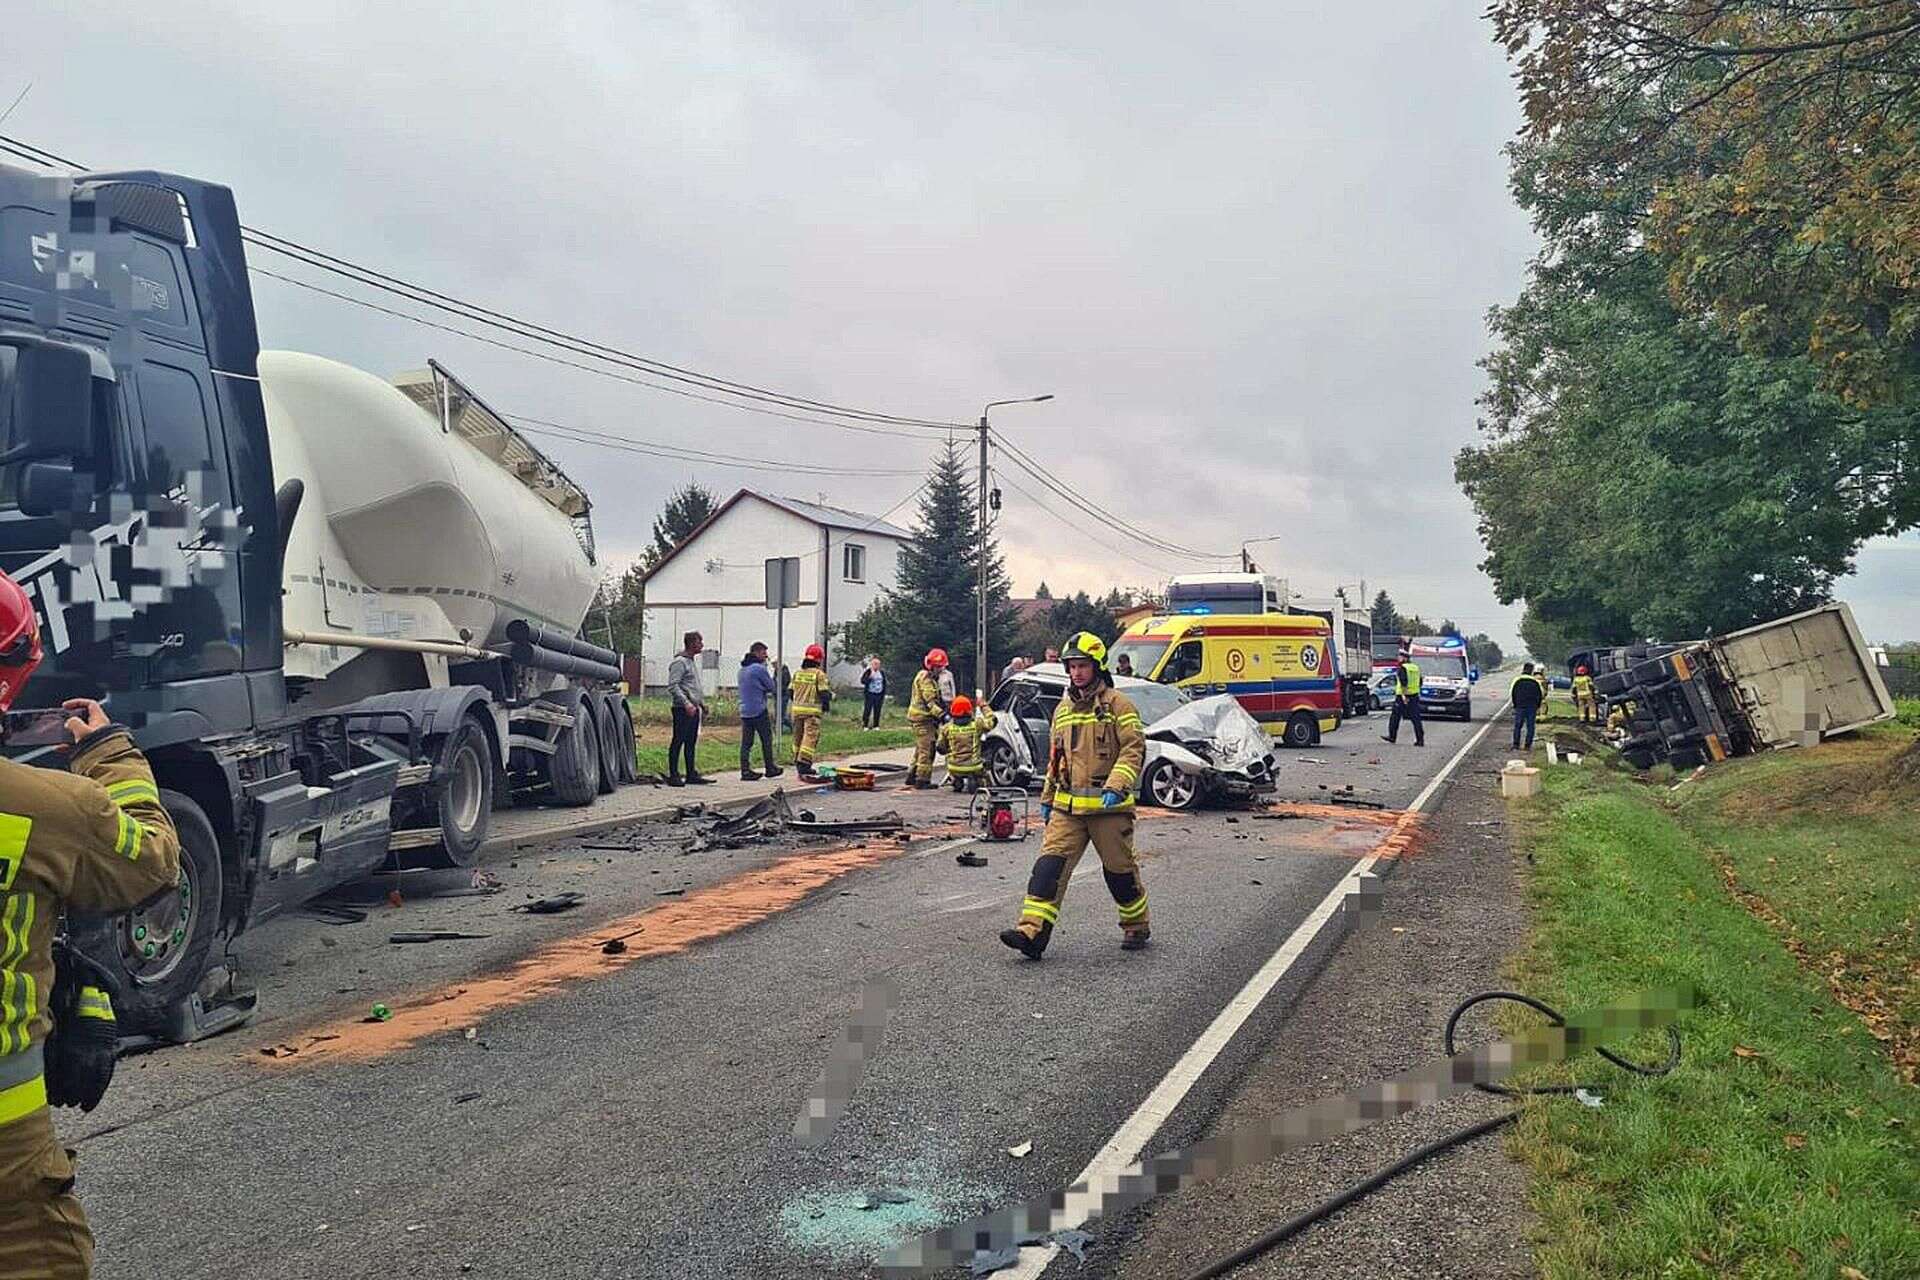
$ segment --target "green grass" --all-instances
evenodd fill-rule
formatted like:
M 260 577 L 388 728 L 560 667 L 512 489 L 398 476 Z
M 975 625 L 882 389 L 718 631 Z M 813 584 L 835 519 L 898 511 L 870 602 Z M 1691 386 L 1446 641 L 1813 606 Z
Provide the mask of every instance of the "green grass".
M 1883 977 L 1909 975 L 1917 959 L 1912 916 L 1920 893 L 1920 846 L 1902 801 L 1835 784 L 1880 770 L 1912 734 L 1889 727 L 1855 740 L 1721 764 L 1675 793 L 1599 762 L 1549 772 L 1543 796 L 1511 803 L 1516 829 L 1535 857 L 1528 877 L 1534 932 L 1513 965 L 1516 985 L 1570 1012 L 1658 984 L 1691 979 L 1705 992 L 1706 1006 L 1682 1018 L 1683 1063 L 1670 1077 L 1642 1082 L 1587 1058 L 1572 1065 L 1575 1078 L 1609 1084 L 1601 1111 L 1561 1099 L 1532 1099 L 1509 1147 L 1533 1172 L 1531 1199 L 1540 1219 L 1538 1262 L 1545 1277 L 1920 1276 L 1920 1092 L 1902 1082 L 1891 1054 L 1865 1021 L 1836 999 L 1829 957 Z M 1722 868 L 1732 871 L 1746 904 L 1730 890 Z
M 890 701 L 885 706 L 880 729 L 869 732 L 860 729 L 861 698 L 857 694 L 836 696 L 831 712 L 824 719 L 817 758 L 822 760 L 860 756 L 911 744 L 914 738 L 904 719 L 904 709 Z M 738 772 L 740 727 L 737 698 L 724 696 L 709 699 L 707 716 L 696 750 L 696 764 L 701 772 L 718 775 Z M 639 741 L 636 754 L 642 774 L 666 773 L 671 731 L 670 699 L 662 697 L 630 697 Z M 777 733 L 775 743 L 778 761 L 784 765 L 792 762 L 792 735 Z M 756 769 L 761 767 L 757 741 L 752 758 Z

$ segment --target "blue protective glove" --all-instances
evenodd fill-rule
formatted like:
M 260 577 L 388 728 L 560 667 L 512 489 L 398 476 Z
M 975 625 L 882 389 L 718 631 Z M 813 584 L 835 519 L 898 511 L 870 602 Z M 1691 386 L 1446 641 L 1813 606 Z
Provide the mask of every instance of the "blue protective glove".
M 1052 810 L 1052 804 L 1042 803 L 1039 808 L 1040 814 L 1043 824 L 1049 822 Z
M 1101 800 L 1102 809 L 1110 809 L 1119 805 L 1124 798 L 1122 793 L 1111 789 L 1102 791 Z

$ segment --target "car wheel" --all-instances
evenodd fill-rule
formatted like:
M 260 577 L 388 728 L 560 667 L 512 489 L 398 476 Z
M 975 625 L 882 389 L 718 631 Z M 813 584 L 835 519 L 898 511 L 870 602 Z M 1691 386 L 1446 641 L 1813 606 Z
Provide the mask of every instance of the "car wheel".
M 1146 793 L 1155 805 L 1170 810 L 1185 810 L 1195 806 L 1201 790 L 1199 779 L 1185 773 L 1169 761 L 1163 760 L 1156 763 L 1149 771 L 1145 786 Z
M 987 743 L 984 764 L 990 785 L 997 787 L 1014 787 L 1020 784 L 1016 776 L 1017 765 L 1012 747 L 1005 743 L 996 741 Z
M 1311 746 L 1317 736 L 1318 726 L 1316 718 L 1309 713 L 1303 711 L 1294 713 L 1288 720 L 1283 736 L 1283 743 L 1290 747 L 1303 748 Z

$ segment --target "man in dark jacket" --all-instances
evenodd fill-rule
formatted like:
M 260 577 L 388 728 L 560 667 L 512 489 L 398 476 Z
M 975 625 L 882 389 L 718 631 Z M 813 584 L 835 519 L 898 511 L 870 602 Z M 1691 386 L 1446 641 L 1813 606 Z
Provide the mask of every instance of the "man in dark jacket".
M 1522 673 L 1514 680 L 1510 690 L 1514 717 L 1512 747 L 1519 750 L 1523 744 L 1529 751 L 1533 746 L 1537 714 L 1546 697 L 1545 684 L 1536 673 L 1531 662 L 1523 664 Z
M 776 764 L 773 742 L 771 703 L 775 696 L 774 676 L 767 666 L 768 649 L 763 642 L 755 642 L 743 660 L 738 675 L 741 723 L 740 768 L 742 780 L 758 780 L 762 775 L 753 771 L 750 766 L 752 741 L 758 736 L 767 778 L 779 776 L 783 770 Z

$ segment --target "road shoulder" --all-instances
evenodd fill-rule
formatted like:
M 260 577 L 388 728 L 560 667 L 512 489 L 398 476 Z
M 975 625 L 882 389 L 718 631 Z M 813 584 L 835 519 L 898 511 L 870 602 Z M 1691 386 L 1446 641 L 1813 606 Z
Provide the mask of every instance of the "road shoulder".
M 1441 1056 L 1441 1029 L 1455 1004 L 1476 992 L 1501 986 L 1502 965 L 1523 940 L 1527 923 L 1521 886 L 1506 836 L 1504 806 L 1488 773 L 1510 754 L 1498 729 L 1468 755 L 1438 808 L 1425 819 L 1413 853 L 1386 875 L 1382 918 L 1347 937 L 1286 1018 L 1284 1037 L 1269 1045 L 1240 1079 L 1213 1130 L 1261 1119 Z M 1525 1174 L 1503 1154 L 1498 1138 L 1484 1138 L 1442 1154 L 1233 1273 L 1237 1277 L 1532 1276 Z M 1505 1101 L 1473 1093 L 1246 1170 L 1165 1200 L 1101 1234 L 1097 1275 L 1163 1280 L 1190 1273 L 1427 1142 L 1501 1111 Z

